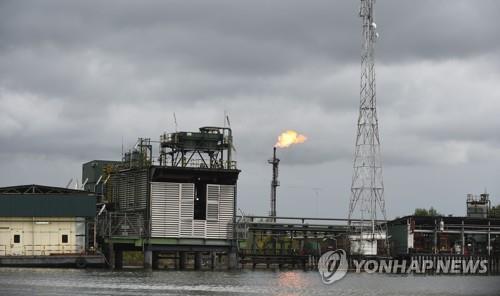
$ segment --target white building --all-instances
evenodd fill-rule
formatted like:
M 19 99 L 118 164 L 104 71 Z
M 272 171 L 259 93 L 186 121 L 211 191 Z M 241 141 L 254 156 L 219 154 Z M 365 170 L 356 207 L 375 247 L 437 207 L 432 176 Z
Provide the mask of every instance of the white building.
M 17 186 L 0 188 L 0 256 L 38 256 L 60 254 L 78 254 L 84 252 L 88 244 L 87 233 L 87 222 L 90 217 L 92 222 L 95 215 L 95 196 L 82 191 L 63 188 L 34 185 Z

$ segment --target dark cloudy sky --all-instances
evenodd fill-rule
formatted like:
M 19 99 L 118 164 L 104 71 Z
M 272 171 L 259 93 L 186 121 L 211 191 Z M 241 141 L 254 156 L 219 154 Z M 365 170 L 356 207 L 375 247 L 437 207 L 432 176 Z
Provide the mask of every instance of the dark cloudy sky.
M 308 136 L 307 143 L 279 151 L 282 161 L 278 202 L 278 215 L 347 216 L 359 91 L 361 28 L 357 0 L 257 1 L 2 1 L 0 6 L 0 186 L 35 183 L 64 186 L 72 176 L 81 178 L 81 163 L 94 159 L 116 159 L 120 158 L 122 137 L 128 147 L 140 136 L 158 139 L 160 133 L 174 131 L 173 111 L 181 130 L 193 130 L 206 125 L 222 125 L 224 110 L 229 113 L 235 137 L 239 166 L 242 171 L 239 184 L 239 207 L 247 213 L 266 214 L 269 206 L 270 167 L 267 162 L 277 135 L 285 129 L 294 129 Z M 490 192 L 495 203 L 500 202 L 500 57 L 500 1 L 378 0 L 376 18 L 381 37 L 377 45 L 377 86 L 388 217 L 407 215 L 416 207 L 434 207 L 446 214 L 464 215 L 466 193 Z

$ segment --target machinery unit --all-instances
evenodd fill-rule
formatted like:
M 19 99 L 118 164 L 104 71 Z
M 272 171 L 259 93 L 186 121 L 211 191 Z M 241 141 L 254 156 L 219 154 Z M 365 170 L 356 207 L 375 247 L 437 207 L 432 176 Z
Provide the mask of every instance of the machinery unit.
M 235 169 L 236 165 L 232 160 L 233 141 L 231 129 L 223 127 L 201 127 L 198 132 L 184 132 L 166 133 L 160 136 L 160 165 L 178 167 L 187 167 L 223 169 Z
M 197 132 L 186 132 L 166 133 L 160 136 L 158 162 L 153 161 L 151 140 L 140 138 L 132 150 L 125 153 L 120 164 L 114 165 L 106 178 L 105 189 L 102 194 L 103 206 L 97 217 L 99 221 L 99 235 L 101 242 L 111 246 L 113 253 L 131 249 L 145 250 L 145 255 L 149 252 L 154 256 L 166 252 L 181 252 L 182 250 L 217 251 L 228 253 L 234 249 L 233 228 L 236 204 L 236 188 L 239 171 L 230 154 L 233 148 L 231 128 L 203 127 Z M 145 259 L 145 265 L 152 263 Z
M 467 196 L 467 200 L 466 204 L 467 208 L 467 217 L 478 218 L 488 218 L 489 211 L 491 206 L 491 203 L 489 199 L 489 195 L 488 193 L 484 193 L 479 195 L 479 197 L 472 194 L 468 194 Z
M 94 160 L 83 164 L 82 167 L 82 181 L 84 184 L 83 190 L 97 193 L 102 195 L 108 173 L 106 173 L 112 170 L 113 166 L 118 165 L 122 163 L 121 161 L 99 160 Z
M 500 220 L 484 218 L 443 216 L 406 216 L 388 222 L 388 234 L 391 238 L 391 254 L 395 256 L 411 254 L 436 254 L 476 256 L 496 256 L 500 255 Z

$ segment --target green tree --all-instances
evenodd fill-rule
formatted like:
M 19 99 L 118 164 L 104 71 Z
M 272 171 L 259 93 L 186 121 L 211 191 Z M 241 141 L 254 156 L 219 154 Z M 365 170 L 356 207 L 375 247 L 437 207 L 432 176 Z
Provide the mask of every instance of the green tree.
M 444 216 L 441 213 L 437 212 L 438 211 L 431 206 L 428 212 L 429 214 L 429 216 Z
M 431 206 L 428 210 L 424 208 L 416 208 L 414 212 L 414 216 L 442 216 L 442 214 L 438 212 L 437 211 L 436 209 Z
M 429 214 L 427 210 L 428 209 L 422 208 L 416 208 L 414 212 L 414 216 L 429 216 Z

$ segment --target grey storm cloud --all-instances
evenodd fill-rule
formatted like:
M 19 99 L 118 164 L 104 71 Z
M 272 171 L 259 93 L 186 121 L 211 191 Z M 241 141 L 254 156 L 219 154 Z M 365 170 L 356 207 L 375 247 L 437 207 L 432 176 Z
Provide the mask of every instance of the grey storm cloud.
M 65 185 L 70 178 L 79 177 L 81 164 L 91 159 L 120 159 L 122 141 L 127 149 L 140 137 L 158 138 L 161 132 L 174 130 L 173 115 L 175 111 L 180 130 L 193 130 L 205 125 L 222 125 L 224 110 L 229 114 L 236 141 L 236 156 L 242 171 L 239 187 L 239 206 L 245 211 L 264 214 L 267 210 L 270 172 L 267 161 L 278 134 L 287 129 L 295 129 L 309 137 L 306 143 L 278 151 L 281 162 L 280 213 L 293 215 L 345 216 L 352 171 L 352 160 L 359 93 L 361 26 L 358 15 L 359 1 L 251 1 L 0 1 L 0 169 L 1 184 L 42 183 Z M 496 14 L 500 9 L 499 1 L 378 0 L 376 4 L 376 20 L 381 37 L 376 44 L 378 106 L 389 216 L 408 214 L 414 207 L 433 207 L 462 215 L 464 194 L 489 188 L 493 196 L 500 194 L 497 167 L 500 160 L 500 142 L 496 134 L 500 127 L 500 70 L 500 22 Z

